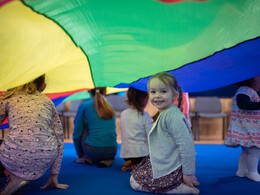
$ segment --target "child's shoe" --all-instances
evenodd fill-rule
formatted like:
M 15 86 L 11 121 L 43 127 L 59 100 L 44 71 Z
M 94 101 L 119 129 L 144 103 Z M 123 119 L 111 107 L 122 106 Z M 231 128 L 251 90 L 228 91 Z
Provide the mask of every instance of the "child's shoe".
M 99 167 L 97 168 L 106 168 L 111 166 L 114 160 L 115 159 L 112 159 L 108 160 L 103 160 L 99 162 L 97 166 Z
M 241 177 L 246 177 L 248 172 L 248 170 L 243 170 L 239 169 L 238 171 L 237 169 L 236 176 Z
M 193 187 L 191 187 L 183 183 L 181 183 L 178 187 L 167 192 L 165 193 L 168 194 L 199 194 L 199 190 L 197 188 Z
M 258 173 L 254 172 L 248 172 L 246 176 L 247 176 L 247 178 L 252 180 L 255 181 L 260 182 L 260 175 Z
M 94 164 L 92 159 L 91 159 L 86 156 L 82 156 L 84 157 L 78 158 L 73 162 L 80 164 L 87 164 L 91 165 Z
M 7 183 L 5 187 L 1 192 L 0 195 L 12 195 L 17 194 L 23 190 L 27 185 L 29 185 L 30 182 L 28 181 L 18 177 L 12 174 L 8 177 Z

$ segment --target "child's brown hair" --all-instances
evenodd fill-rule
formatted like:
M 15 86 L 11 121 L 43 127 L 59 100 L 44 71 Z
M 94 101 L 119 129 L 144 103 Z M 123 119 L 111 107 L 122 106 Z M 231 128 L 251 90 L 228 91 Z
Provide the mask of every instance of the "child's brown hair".
M 148 100 L 148 93 L 137 89 L 133 87 L 129 87 L 129 88 L 127 92 L 127 98 L 126 102 L 130 105 L 134 106 L 142 115 L 145 107 L 146 107 Z

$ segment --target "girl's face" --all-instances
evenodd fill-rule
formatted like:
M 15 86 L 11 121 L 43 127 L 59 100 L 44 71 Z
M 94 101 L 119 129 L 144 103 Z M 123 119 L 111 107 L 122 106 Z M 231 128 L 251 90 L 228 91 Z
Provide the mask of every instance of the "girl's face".
M 173 99 L 175 95 L 173 93 L 170 87 L 157 78 L 153 78 L 150 82 L 149 89 L 149 98 L 152 104 L 161 112 L 165 110 L 170 107 L 173 103 Z

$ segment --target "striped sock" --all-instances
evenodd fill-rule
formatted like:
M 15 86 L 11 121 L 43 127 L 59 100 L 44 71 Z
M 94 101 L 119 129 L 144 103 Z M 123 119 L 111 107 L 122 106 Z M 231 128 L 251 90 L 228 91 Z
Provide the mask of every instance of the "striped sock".
M 135 169 L 138 165 L 139 164 L 130 164 L 132 165 L 124 166 L 123 165 L 122 170 L 125 171 L 131 171 Z

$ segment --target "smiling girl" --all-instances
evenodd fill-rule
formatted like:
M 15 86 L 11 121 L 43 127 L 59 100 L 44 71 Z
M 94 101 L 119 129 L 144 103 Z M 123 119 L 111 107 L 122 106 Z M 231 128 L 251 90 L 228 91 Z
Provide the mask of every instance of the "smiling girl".
M 149 157 L 145 158 L 132 173 L 130 180 L 131 187 L 135 190 L 156 193 L 181 194 L 198 194 L 199 190 L 195 186 L 199 184 L 195 175 L 195 151 L 192 134 L 186 118 L 176 105 L 173 104 L 173 100 L 179 95 L 179 101 L 181 101 L 182 91 L 178 85 L 175 77 L 168 73 L 163 72 L 152 76 L 148 83 L 149 98 L 152 104 L 159 110 L 160 114 L 154 124 L 148 136 L 149 150 Z

